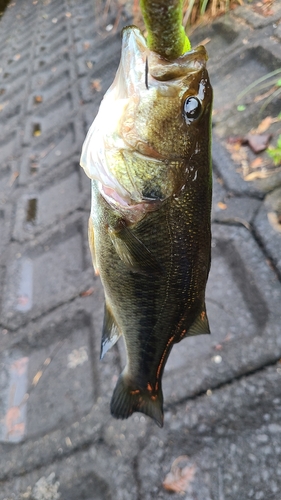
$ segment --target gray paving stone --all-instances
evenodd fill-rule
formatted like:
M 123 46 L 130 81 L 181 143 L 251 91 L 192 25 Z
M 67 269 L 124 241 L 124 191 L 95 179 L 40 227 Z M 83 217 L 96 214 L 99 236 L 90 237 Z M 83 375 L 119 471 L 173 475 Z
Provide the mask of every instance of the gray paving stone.
M 176 459 L 183 457 L 178 462 L 178 475 L 182 470 L 183 499 L 219 499 L 256 498 L 277 499 L 281 481 L 279 428 L 280 414 L 280 368 L 276 365 L 253 375 L 234 382 L 228 386 L 174 408 L 169 414 L 164 431 L 157 429 L 149 441 L 145 439 L 145 445 L 139 458 L 138 467 L 139 478 L 141 482 L 140 495 L 142 499 L 162 498 L 167 500 L 172 494 L 164 489 L 163 482 L 173 466 L 177 469 Z M 180 486 L 180 476 L 175 476 L 175 470 L 173 478 L 176 485 Z
M 64 164 L 66 160 L 73 161 L 75 158 L 78 164 L 82 142 L 82 124 L 77 114 L 71 121 L 44 137 L 34 137 L 32 143 L 31 147 L 23 149 L 21 160 L 19 167 L 19 180 L 22 185 L 34 178 L 34 173 L 37 172 L 41 175 L 47 175 L 52 169 L 53 173 L 58 168 L 60 164 Z
M 225 144 L 224 146 L 214 132 L 213 136 L 212 153 L 213 166 L 215 171 L 220 178 L 222 178 L 227 189 L 231 192 L 237 195 L 244 196 L 246 195 L 256 197 L 262 199 L 266 193 L 271 191 L 281 185 L 281 173 L 278 169 L 269 176 L 263 179 L 258 179 L 251 181 L 245 181 L 241 174 L 241 164 L 238 162 L 234 162 L 229 151 L 227 149 Z
M 235 15 L 242 18 L 250 25 L 254 28 L 257 29 L 263 28 L 269 24 L 273 24 L 280 19 L 281 7 L 279 2 L 275 2 L 270 6 L 270 10 L 271 14 L 269 15 L 263 15 L 259 13 L 258 9 L 262 10 L 262 4 L 259 4 L 259 2 L 256 2 L 252 5 L 248 5 L 240 6 L 235 9 L 234 14 Z M 255 6 L 257 10 L 255 13 Z
M 37 90 L 42 87 L 47 89 L 48 85 L 52 86 L 53 82 L 57 77 L 57 75 L 61 75 L 65 71 L 69 72 L 66 74 L 71 78 L 73 74 L 73 69 L 70 65 L 70 59 L 69 54 L 64 54 L 58 57 L 56 53 L 51 57 L 47 58 L 39 57 L 34 62 L 33 73 L 31 84 L 33 90 Z
M 263 205 L 261 207 L 254 221 L 254 226 L 261 241 L 267 251 L 267 255 L 271 258 L 281 275 L 281 229 L 280 218 L 281 208 L 280 204 L 281 196 L 281 189 L 279 188 L 268 194 Z
M 82 206 L 81 187 L 80 177 L 82 173 L 77 167 L 73 172 L 61 179 L 57 177 L 55 185 L 45 183 L 44 190 L 37 185 L 30 186 L 28 191 L 21 197 L 17 203 L 16 220 L 15 222 L 13 236 L 15 240 L 21 241 L 32 238 L 37 234 L 61 220 L 67 215 Z
M 44 106 L 40 106 L 32 116 L 26 120 L 25 132 L 23 140 L 23 145 L 28 145 L 33 142 L 34 144 L 39 135 L 44 139 L 44 135 L 50 133 L 50 131 L 59 127 L 69 121 L 73 115 L 78 98 L 73 95 L 74 89 L 66 91 L 61 97 L 52 101 L 48 101 Z
M 110 450 L 99 444 L 91 446 L 88 450 L 72 455 L 65 459 L 44 468 L 39 469 L 22 478 L 16 479 L 12 482 L 1 484 L 0 500 L 21 500 L 25 499 L 36 500 L 75 500 L 79 499 L 92 500 L 129 500 L 133 498 L 137 498 L 137 484 L 132 472 L 131 464 L 127 461 L 119 459 L 118 466 L 116 463 L 116 450 Z
M 50 99 L 54 98 L 57 94 L 61 94 L 65 92 L 65 89 L 68 89 L 71 85 L 74 79 L 73 70 L 66 63 L 63 67 L 57 68 L 54 66 L 51 68 L 56 68 L 56 71 L 51 72 L 51 76 L 49 80 L 43 85 L 35 85 L 34 89 L 29 97 L 28 103 L 28 107 L 29 111 L 33 113 L 39 111 L 42 106 L 46 102 Z M 42 60 L 39 62 L 43 62 Z
M 85 217 L 83 224 L 81 216 L 69 217 L 63 228 L 57 228 L 57 232 L 45 233 L 44 237 L 34 240 L 23 248 L 16 244 L 11 245 L 9 261 L 7 265 L 6 285 L 5 287 L 1 320 L 8 327 L 15 328 L 27 321 L 78 295 L 84 288 L 83 272 L 89 263 L 84 255 L 84 242 L 86 238 L 83 234 L 87 227 Z
M 231 13 L 216 20 L 212 24 L 195 29 L 193 33 L 191 33 L 190 38 L 192 46 L 200 45 L 203 42 L 206 47 L 209 57 L 208 66 L 212 67 L 213 62 L 217 61 L 222 57 L 222 53 L 227 54 L 233 52 L 234 49 L 241 48 L 242 40 L 245 37 L 248 30 L 243 26 L 236 24 Z
M 254 218 L 261 204 L 261 200 L 245 196 L 234 196 L 231 192 L 227 191 L 221 178 L 217 178 L 214 174 L 213 189 L 212 216 L 212 221 L 216 222 L 234 224 L 240 224 L 249 229 Z

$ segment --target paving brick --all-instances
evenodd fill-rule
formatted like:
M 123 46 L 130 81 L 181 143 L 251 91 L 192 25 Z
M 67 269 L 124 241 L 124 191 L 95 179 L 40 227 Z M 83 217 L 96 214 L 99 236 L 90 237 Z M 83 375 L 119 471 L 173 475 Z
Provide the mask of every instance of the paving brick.
M 97 92 L 97 91 L 93 85 L 93 81 L 99 81 L 99 86 L 104 93 L 108 88 L 111 84 L 114 78 L 115 73 L 118 66 L 119 58 L 119 48 L 120 47 L 116 46 L 116 51 L 112 52 L 110 57 L 106 60 L 102 60 L 94 66 L 90 73 L 85 77 L 80 80 L 80 91 L 82 99 L 84 103 L 91 101 L 95 99 L 101 100 L 102 96 L 101 92 Z
M 226 17 L 219 18 L 211 24 L 200 28 L 191 33 L 190 38 L 193 46 L 199 45 L 203 42 L 206 43 L 206 48 L 209 58 L 208 65 L 212 66 L 213 62 L 216 61 L 222 57 L 222 52 L 225 54 L 233 52 L 234 48 L 241 47 L 241 40 L 246 35 L 246 27 L 236 25 L 231 14 Z
M 64 164 L 66 160 L 73 161 L 74 157 L 78 161 L 80 156 L 81 146 L 83 142 L 82 129 L 82 125 L 79 121 L 79 115 L 76 115 L 72 120 L 44 138 L 34 136 L 31 148 L 27 148 L 23 151 L 21 163 L 19 166 L 19 175 L 20 181 L 23 185 L 32 178 L 35 172 L 42 174 L 46 174 Z
M 47 102 L 33 113 L 32 117 L 28 118 L 26 121 L 25 131 L 23 141 L 24 145 L 27 145 L 31 143 L 35 143 L 39 136 L 43 138 L 48 133 L 68 121 L 74 111 L 76 102 L 74 89 L 69 90 L 57 99 Z
M 62 71 L 57 71 L 53 73 L 53 77 L 44 85 L 39 86 L 35 88 L 32 92 L 29 97 L 28 103 L 28 107 L 29 111 L 35 114 L 45 103 L 46 101 L 51 100 L 58 94 L 62 94 L 72 85 L 73 77 L 72 72 L 70 68 L 66 68 Z
M 42 57 L 38 58 L 34 61 L 34 68 L 33 66 L 34 75 L 32 76 L 31 83 L 32 89 L 36 90 L 41 87 L 52 83 L 52 79 L 57 75 L 54 75 L 60 73 L 64 70 L 68 70 L 70 73 L 71 71 L 69 62 L 70 60 L 69 54 L 65 53 L 59 56 L 55 53 L 50 57 L 46 58 Z
M 221 178 L 217 179 L 214 175 L 213 190 L 212 217 L 212 221 L 217 222 L 233 224 L 240 224 L 249 229 L 254 218 L 262 202 L 257 199 L 245 196 L 235 196 L 230 192 L 225 189 L 224 184 Z
M 15 152 L 18 139 L 18 135 L 17 130 L 8 133 L 5 138 L 1 138 L 0 142 L 1 156 L 1 170 L 6 170 L 10 166 L 13 159 L 13 156 Z
M 129 500 L 132 498 L 137 498 L 137 484 L 132 472 L 131 463 L 122 461 L 116 466 L 116 450 L 111 451 L 98 444 L 91 446 L 88 450 L 73 455 L 52 465 L 33 472 L 22 478 L 17 478 L 13 482 L 3 483 L 1 486 L 0 499 L 3 500 L 43 499 L 56 500 L 77 500 L 78 498 L 92 500 Z
M 26 429 L 25 438 L 45 434 L 51 430 L 60 426 L 62 422 L 66 423 L 79 419 L 93 407 L 93 379 L 91 365 L 91 356 L 89 340 L 89 332 L 87 328 L 80 327 L 68 333 L 67 337 L 52 344 L 48 348 L 32 350 L 27 357 L 29 365 L 27 387 L 26 392 L 30 394 L 27 402 Z
M 34 235 L 37 234 L 61 220 L 67 215 L 82 206 L 80 178 L 82 174 L 78 169 L 63 179 L 57 179 L 55 185 L 45 185 L 44 190 L 37 186 L 30 186 L 29 192 L 24 194 L 17 203 L 17 208 L 16 219 L 13 236 L 15 240 L 22 241 L 29 238 L 34 238 Z
M 83 272 L 88 264 L 84 256 L 84 239 L 83 232 L 87 225 L 82 223 L 82 219 L 76 216 L 69 219 L 61 230 L 48 235 L 47 232 L 41 240 L 35 240 L 23 248 L 15 244 L 11 245 L 9 262 L 7 266 L 6 284 L 3 303 L 2 319 L 9 326 L 14 328 L 52 308 L 75 297 L 84 290 L 83 279 Z
M 235 9 L 234 15 L 240 17 L 246 21 L 250 25 L 255 29 L 259 29 L 274 23 L 280 19 L 281 9 L 279 2 L 274 2 L 270 8 L 270 15 L 266 14 L 262 15 L 262 6 L 256 1 L 255 4 L 251 5 L 240 6 Z
M 258 44 L 256 46 L 244 49 L 233 55 L 224 65 L 220 75 L 216 74 L 211 71 L 212 77 L 212 83 L 216 90 L 214 101 L 214 109 L 226 106 L 232 106 L 236 99 L 237 94 L 259 78 L 276 69 L 280 66 L 280 59 L 275 55 L 265 46 Z
M 78 57 L 77 61 L 78 69 L 78 75 L 83 76 L 86 74 L 94 74 L 99 71 L 99 66 L 109 59 L 116 59 L 116 63 L 118 64 L 120 52 L 121 37 L 119 32 L 113 35 L 108 35 L 106 39 L 106 45 L 105 50 L 99 51 L 100 47 L 104 45 L 105 40 L 103 37 L 98 41 L 93 42 L 82 41 L 76 44 L 76 52 Z
M 281 188 L 275 190 L 265 198 L 265 202 L 261 207 L 254 221 L 254 226 L 260 239 L 266 250 L 268 256 L 271 258 L 281 275 L 281 232 L 280 215 L 281 209 L 280 205 L 281 195 Z
M 278 425 L 280 418 L 280 370 L 277 365 L 252 376 L 233 382 L 229 386 L 184 404 L 175 411 L 171 411 L 167 417 L 167 427 L 164 431 L 156 429 L 149 443 L 145 440 L 145 447 L 141 453 L 137 468 L 141 485 L 140 496 L 146 500 L 154 498 L 169 499 L 172 493 L 164 490 L 163 481 L 173 466 L 175 485 L 183 486 L 185 498 L 212 499 L 263 498 L 272 500 L 277 498 L 281 480 L 280 457 L 281 450 L 279 437 L 280 429 Z M 181 483 L 178 478 L 182 470 L 185 481 Z
M 281 184 L 281 173 L 279 169 L 273 170 L 272 174 L 262 179 L 257 179 L 253 181 L 245 181 L 241 174 L 241 163 L 234 161 L 231 157 L 231 153 L 226 149 L 226 144 L 222 144 L 215 132 L 213 135 L 212 154 L 213 166 L 215 171 L 220 178 L 222 178 L 228 190 L 237 195 L 245 195 L 254 196 L 261 199 L 263 198 L 265 193 L 270 191 L 277 187 Z

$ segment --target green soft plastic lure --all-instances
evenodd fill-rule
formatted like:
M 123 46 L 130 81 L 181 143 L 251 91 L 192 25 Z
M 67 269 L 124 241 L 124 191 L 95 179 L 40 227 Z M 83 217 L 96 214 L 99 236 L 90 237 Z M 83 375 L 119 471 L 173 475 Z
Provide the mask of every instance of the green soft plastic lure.
M 182 25 L 182 0 L 141 0 L 140 4 L 147 31 L 147 45 L 149 49 L 157 53 L 161 56 L 169 60 L 177 59 L 180 56 L 191 49 L 191 45 Z

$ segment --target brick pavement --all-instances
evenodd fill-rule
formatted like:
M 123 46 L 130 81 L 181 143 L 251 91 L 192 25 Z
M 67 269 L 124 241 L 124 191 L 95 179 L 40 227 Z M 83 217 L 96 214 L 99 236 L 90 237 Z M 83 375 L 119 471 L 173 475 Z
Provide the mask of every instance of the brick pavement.
M 122 340 L 99 362 L 100 335 L 103 313 L 103 293 L 99 280 L 94 276 L 87 243 L 87 222 L 90 206 L 90 184 L 79 165 L 81 146 L 104 92 L 112 81 L 119 61 L 121 25 L 132 22 L 126 13 L 111 8 L 107 18 L 97 23 L 92 1 L 18 0 L 10 3 L 0 23 L 0 236 L 0 500 L 152 499 L 171 497 L 162 484 L 175 459 L 180 456 L 185 477 L 185 500 L 279 499 L 281 476 L 280 378 L 281 374 L 281 291 L 280 168 L 252 169 L 251 163 L 255 157 L 245 145 L 238 156 L 227 142 L 227 137 L 245 134 L 268 115 L 276 116 L 281 110 L 281 100 L 277 98 L 260 113 L 261 104 L 250 95 L 245 97 L 243 111 L 237 112 L 237 95 L 248 85 L 264 75 L 281 67 L 281 5 L 276 1 L 269 16 L 261 15 L 257 4 L 239 7 L 227 16 L 195 31 L 191 38 L 194 45 L 205 40 L 210 57 L 209 68 L 215 93 L 213 128 L 214 197 L 213 212 L 213 261 L 207 292 L 207 304 L 212 336 L 188 339 L 175 346 L 168 362 L 164 378 L 165 424 L 161 430 L 142 414 L 135 414 L 127 421 L 116 421 L 110 417 L 109 403 L 114 385 L 125 361 Z M 281 132 L 280 122 L 274 122 L 269 129 L 275 139 Z M 121 17 L 117 32 L 112 26 L 119 13 Z

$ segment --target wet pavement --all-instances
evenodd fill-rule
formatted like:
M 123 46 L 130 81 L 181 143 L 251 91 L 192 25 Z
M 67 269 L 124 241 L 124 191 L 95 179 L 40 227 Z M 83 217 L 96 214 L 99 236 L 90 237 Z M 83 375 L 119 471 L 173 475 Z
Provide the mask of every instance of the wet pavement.
M 126 360 L 121 340 L 100 362 L 99 354 L 103 307 L 103 293 L 99 279 L 94 276 L 87 241 L 87 223 L 90 207 L 90 184 L 79 165 L 82 142 L 96 113 L 103 94 L 112 81 L 119 61 L 121 26 L 132 22 L 128 13 L 112 3 L 107 17 L 97 21 L 92 1 L 12 0 L 0 22 L 0 311 L 0 500 L 78 500 L 132 499 L 141 500 L 179 498 L 187 500 L 280 500 L 281 485 L 281 171 L 264 152 L 256 154 L 241 139 L 271 116 L 265 132 L 271 134 L 273 146 L 281 132 L 281 122 L 276 119 L 281 110 L 280 86 L 281 50 L 281 3 L 253 2 L 237 8 L 226 16 L 196 30 L 191 37 L 193 45 L 204 42 L 209 53 L 209 70 L 215 93 L 213 120 L 213 149 L 214 183 L 212 265 L 207 291 L 207 306 L 212 336 L 186 339 L 174 347 L 164 374 L 165 422 L 163 430 L 142 414 L 135 414 L 126 421 L 117 421 L 110 416 L 109 401 L 118 376 Z M 239 99 L 239 94 L 259 80 L 262 86 L 253 87 Z M 274 73 L 270 80 L 262 80 L 267 73 Z

